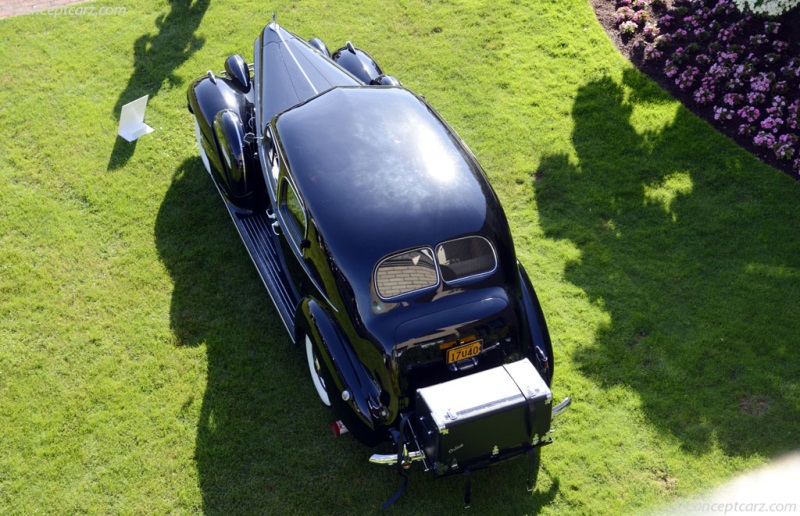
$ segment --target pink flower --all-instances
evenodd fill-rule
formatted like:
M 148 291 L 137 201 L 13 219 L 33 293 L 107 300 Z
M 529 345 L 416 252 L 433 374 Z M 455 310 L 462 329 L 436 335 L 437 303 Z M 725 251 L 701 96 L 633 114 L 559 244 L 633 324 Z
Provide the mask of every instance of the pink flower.
M 626 35 L 630 35 L 634 34 L 638 26 L 635 21 L 629 20 L 630 21 L 625 21 L 620 24 L 619 28 L 621 33 Z
M 655 23 L 646 23 L 643 30 L 644 36 L 648 39 L 652 40 L 660 34 L 660 30 Z
M 630 7 L 624 6 L 618 9 L 615 13 L 615 21 L 618 25 L 625 21 L 631 20 L 633 18 L 634 12 Z

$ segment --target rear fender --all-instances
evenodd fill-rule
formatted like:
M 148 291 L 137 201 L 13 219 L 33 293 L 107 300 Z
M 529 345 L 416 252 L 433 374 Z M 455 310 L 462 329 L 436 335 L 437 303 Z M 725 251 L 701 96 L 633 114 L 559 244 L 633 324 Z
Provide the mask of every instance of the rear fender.
M 554 360 L 551 339 L 539 300 L 527 274 L 522 264 L 518 263 L 519 279 L 521 290 L 520 300 L 526 321 L 527 342 L 531 342 L 532 346 L 524 352 L 534 365 L 549 387 L 553 378 Z
M 374 413 L 380 408 L 380 393 L 377 386 L 356 355 L 343 333 L 330 315 L 316 300 L 306 298 L 298 307 L 296 319 L 296 341 L 301 342 L 304 335 L 310 335 L 320 358 L 325 365 L 322 369 L 322 374 L 328 388 L 328 392 L 334 412 L 344 423 L 350 432 L 365 444 L 372 446 L 381 441 L 383 436 L 378 429 Z

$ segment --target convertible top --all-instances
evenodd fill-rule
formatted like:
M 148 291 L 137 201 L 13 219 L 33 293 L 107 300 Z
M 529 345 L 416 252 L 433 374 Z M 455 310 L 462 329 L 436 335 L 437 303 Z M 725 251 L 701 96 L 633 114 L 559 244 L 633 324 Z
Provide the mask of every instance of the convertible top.
M 507 231 L 492 226 L 505 220 L 495 197 L 478 165 L 449 127 L 424 101 L 402 87 L 337 87 L 279 115 L 276 121 L 277 136 L 300 194 L 315 224 L 344 272 L 370 271 L 380 258 L 402 249 L 434 244 L 466 234 L 485 233 L 493 240 Z

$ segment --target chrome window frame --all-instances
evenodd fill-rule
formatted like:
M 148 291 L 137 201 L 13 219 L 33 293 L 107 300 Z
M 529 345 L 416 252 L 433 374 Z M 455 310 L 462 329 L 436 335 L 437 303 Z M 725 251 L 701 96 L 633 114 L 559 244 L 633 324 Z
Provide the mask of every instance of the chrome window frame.
M 442 281 L 438 263 L 433 249 L 429 246 L 421 246 L 398 251 L 386 256 L 380 260 L 374 268 L 373 277 L 373 284 L 377 295 L 381 301 L 390 302 L 397 302 L 407 297 L 434 289 L 440 285 Z M 412 252 L 415 251 L 429 251 L 431 254 L 431 259 L 434 265 L 433 269 L 436 275 L 436 279 L 435 283 L 399 294 L 392 296 L 386 297 L 382 295 L 378 283 L 378 272 L 383 264 L 388 260 L 397 256 Z
M 448 285 L 456 285 L 476 279 L 492 275 L 496 272 L 499 266 L 497 252 L 494 246 L 490 240 L 480 235 L 469 235 L 467 236 L 444 241 L 436 245 L 435 254 L 435 260 L 439 268 L 443 267 L 438 258 L 439 249 L 446 244 L 468 239 L 480 239 L 486 242 L 490 249 L 494 260 L 494 264 L 491 270 L 457 278 L 452 280 L 445 280 L 443 274 L 441 274 L 442 281 Z

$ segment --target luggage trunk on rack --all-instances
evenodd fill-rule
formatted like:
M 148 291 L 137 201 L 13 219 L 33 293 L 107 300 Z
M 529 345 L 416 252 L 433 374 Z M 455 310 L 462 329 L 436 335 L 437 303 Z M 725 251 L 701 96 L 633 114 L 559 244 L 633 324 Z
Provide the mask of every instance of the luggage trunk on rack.
M 528 358 L 416 391 L 416 415 L 414 419 L 415 434 L 431 468 L 438 476 L 488 466 L 502 459 L 523 453 L 534 447 L 549 443 L 549 435 L 552 413 L 552 393 Z

